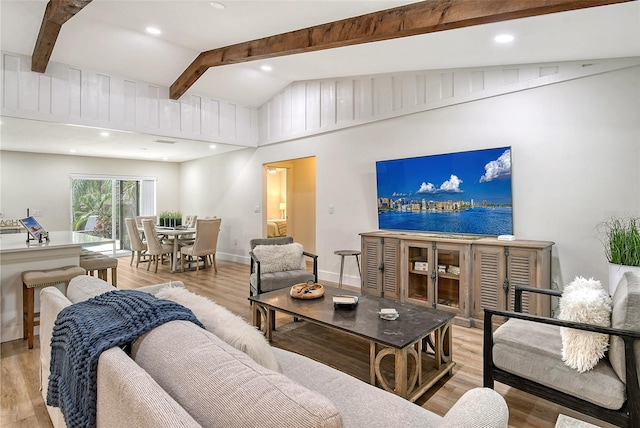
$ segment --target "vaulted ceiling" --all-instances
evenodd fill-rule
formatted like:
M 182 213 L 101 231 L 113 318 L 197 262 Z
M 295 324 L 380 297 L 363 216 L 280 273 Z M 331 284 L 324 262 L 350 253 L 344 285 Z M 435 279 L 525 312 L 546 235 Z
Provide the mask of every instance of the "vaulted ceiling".
M 274 57 L 267 55 L 253 61 L 202 69 L 188 91 L 255 107 L 260 106 L 293 81 L 399 71 L 438 69 L 635 56 L 640 56 L 640 1 L 622 3 L 549 14 L 480 25 L 332 49 L 304 52 L 313 49 L 292 50 L 292 55 Z M 83 7 L 63 24 L 50 54 L 53 61 L 166 86 L 173 85 L 201 53 L 275 35 L 413 3 L 400 0 L 315 0 L 282 1 L 262 0 L 253 1 L 233 0 L 149 0 L 127 1 L 105 0 L 69 0 Z M 47 4 L 45 0 L 0 0 L 1 31 L 0 48 L 4 51 L 28 55 L 33 54 Z M 497 45 L 492 38 L 500 33 L 511 33 L 516 39 L 509 45 Z M 437 5 L 472 3 L 479 6 L 488 2 L 475 0 L 432 0 Z M 556 1 L 532 0 L 510 0 L 507 4 L 545 5 Z M 163 33 L 154 36 L 144 32 L 149 25 L 158 28 Z M 564 2 L 583 6 L 591 0 Z M 260 70 L 263 65 L 271 65 L 272 71 Z M 2 149 L 8 148 L 3 138 Z

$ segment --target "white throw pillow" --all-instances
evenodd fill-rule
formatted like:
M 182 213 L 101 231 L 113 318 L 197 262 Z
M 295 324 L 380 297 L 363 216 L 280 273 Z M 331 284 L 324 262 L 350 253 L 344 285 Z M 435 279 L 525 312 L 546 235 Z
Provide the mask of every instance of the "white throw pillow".
M 280 367 L 271 347 L 261 332 L 241 318 L 224 307 L 203 296 L 191 292 L 185 288 L 179 287 L 167 287 L 157 292 L 156 297 L 173 301 L 190 309 L 207 330 L 213 333 L 222 340 L 248 355 L 256 362 L 269 369 L 280 372 Z
M 301 244 L 297 243 L 280 245 L 257 245 L 253 250 L 254 254 L 260 262 L 261 273 L 265 273 L 305 269 L 306 267 L 303 256 L 303 248 Z
M 566 286 L 559 302 L 560 313 L 558 319 L 601 326 L 609 327 L 611 322 L 612 299 L 599 281 L 592 279 L 586 279 L 582 277 L 576 277 L 573 282 Z M 582 373 L 592 369 L 604 355 L 608 347 L 609 341 L 609 335 L 567 328 L 561 328 L 562 346 L 562 358 L 566 365 L 577 370 Z

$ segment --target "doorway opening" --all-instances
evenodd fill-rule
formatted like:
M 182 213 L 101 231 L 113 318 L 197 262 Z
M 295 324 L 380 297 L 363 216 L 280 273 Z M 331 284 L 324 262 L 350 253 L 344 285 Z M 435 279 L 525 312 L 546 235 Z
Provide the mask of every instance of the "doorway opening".
M 266 163 L 264 166 L 263 207 L 264 231 L 263 235 L 268 237 L 285 236 L 292 236 L 295 242 L 302 244 L 306 251 L 315 252 L 316 248 L 316 158 L 312 157 Z

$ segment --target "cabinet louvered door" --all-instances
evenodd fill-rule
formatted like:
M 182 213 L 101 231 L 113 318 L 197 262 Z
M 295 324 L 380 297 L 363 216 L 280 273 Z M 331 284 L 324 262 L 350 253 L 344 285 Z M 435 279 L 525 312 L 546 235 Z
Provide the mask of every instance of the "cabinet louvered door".
M 474 256 L 473 285 L 473 316 L 480 319 L 484 316 L 483 308 L 504 308 L 506 299 L 505 296 L 504 285 L 506 270 L 506 263 L 505 259 L 504 248 L 495 246 L 475 246 L 473 252 Z
M 382 279 L 381 270 L 383 253 L 382 249 L 383 243 L 383 238 L 375 237 L 369 237 L 363 236 L 361 240 L 362 264 L 363 262 L 362 273 L 362 293 L 378 296 L 382 296 Z
M 400 275 L 399 271 L 400 263 L 400 240 L 392 238 L 385 238 L 383 242 L 383 260 L 384 268 L 382 273 L 383 281 L 383 295 L 385 298 L 400 299 L 400 288 L 399 283 Z
M 508 263 L 509 297 L 509 305 L 508 310 L 514 310 L 515 306 L 515 286 L 537 286 L 536 275 L 536 255 L 535 251 L 512 248 L 509 248 Z M 523 293 L 522 306 L 522 312 L 535 314 L 535 304 L 529 304 L 536 297 L 529 295 L 532 293 Z

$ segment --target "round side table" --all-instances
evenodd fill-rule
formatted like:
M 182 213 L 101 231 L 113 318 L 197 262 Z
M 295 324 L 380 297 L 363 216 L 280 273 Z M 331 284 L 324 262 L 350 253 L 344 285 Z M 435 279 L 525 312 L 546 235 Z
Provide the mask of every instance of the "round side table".
M 344 267 L 344 260 L 346 256 L 355 256 L 358 269 L 360 277 L 361 275 L 361 271 L 360 267 L 359 258 L 361 251 L 357 250 L 336 250 L 333 254 L 341 256 L 341 262 L 339 282 L 339 288 L 342 288 L 343 273 Z

